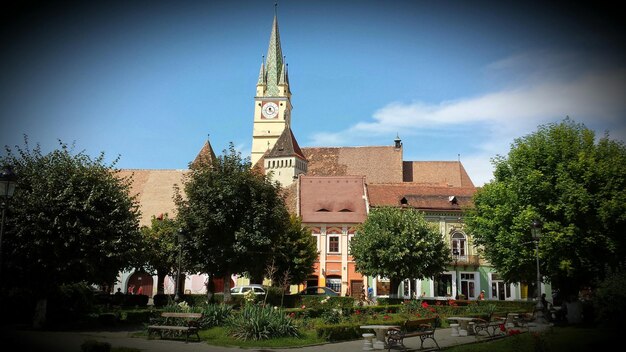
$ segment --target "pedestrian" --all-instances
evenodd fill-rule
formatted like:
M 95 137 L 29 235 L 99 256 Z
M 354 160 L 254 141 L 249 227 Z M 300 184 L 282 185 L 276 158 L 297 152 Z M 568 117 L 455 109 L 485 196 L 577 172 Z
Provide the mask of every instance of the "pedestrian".
M 484 300 L 485 298 L 485 290 L 481 290 L 481 291 L 479 295 L 479 300 Z

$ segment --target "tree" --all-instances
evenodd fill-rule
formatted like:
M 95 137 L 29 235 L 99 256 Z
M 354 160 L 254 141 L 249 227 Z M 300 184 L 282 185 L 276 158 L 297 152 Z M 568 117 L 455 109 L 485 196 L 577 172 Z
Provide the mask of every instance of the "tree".
M 371 276 L 379 276 L 389 278 L 391 288 L 390 297 L 397 297 L 399 283 L 404 279 L 421 279 L 433 277 L 443 272 L 446 264 L 450 261 L 450 252 L 440 233 L 424 219 L 423 213 L 411 208 L 381 207 L 373 209 L 364 223 L 358 226 L 356 236 L 351 240 L 350 253 L 354 259 L 357 271 L 364 275 Z
M 530 225 L 536 218 L 544 223 L 539 246 L 541 271 L 546 281 L 550 281 L 564 293 L 577 293 L 582 286 L 593 286 L 594 279 L 602 279 L 609 268 L 623 268 L 626 251 L 626 237 L 622 236 L 626 218 L 626 149 L 623 143 L 610 140 L 608 134 L 596 141 L 595 133 L 582 125 L 567 118 L 561 122 L 540 126 L 536 132 L 515 140 L 507 157 L 498 156 L 492 160 L 495 167 L 494 179 L 475 194 L 474 205 L 466 221 L 468 231 L 473 234 L 476 244 L 484 247 L 484 255 L 506 281 L 533 283 L 536 279 L 535 247 L 532 243 Z
M 168 213 L 158 218 L 153 215 L 150 227 L 145 226 L 141 228 L 141 232 L 144 238 L 145 245 L 143 249 L 142 255 L 145 259 L 144 269 L 156 273 L 157 277 L 157 294 L 164 294 L 164 280 L 167 275 L 173 275 L 177 268 L 178 262 L 179 245 L 178 240 L 178 232 L 179 226 L 175 220 L 168 217 Z
M 0 283 L 3 287 L 29 289 L 38 301 L 40 318 L 45 320 L 46 297 L 61 285 L 84 281 L 89 284 L 113 283 L 119 272 L 136 264 L 140 237 L 138 225 L 138 205 L 134 197 L 129 196 L 131 179 L 119 177 L 113 168 L 117 160 L 110 165 L 104 165 L 104 152 L 94 159 L 82 152 L 73 154 L 66 144 L 59 141 L 60 148 L 47 154 L 42 152 L 38 144 L 32 151 L 25 136 L 25 147 L 16 146 L 16 152 L 6 146 L 7 155 L 0 159 L 3 165 L 11 165 L 18 176 L 18 187 L 7 210 L 7 218 L 3 243 L 3 279 Z
M 264 269 L 273 251 L 278 238 L 285 234 L 289 216 L 283 200 L 280 196 L 280 186 L 265 175 L 251 169 L 249 161 L 243 159 L 231 143 L 228 151 L 209 163 L 205 162 L 191 165 L 190 173 L 184 182 L 184 198 L 179 191 L 176 200 L 179 218 L 189 238 L 186 248 L 186 258 L 200 272 L 224 278 L 224 287 L 225 301 L 230 301 L 230 278 L 233 273 L 250 273 L 253 278 L 262 278 Z
M 274 248 L 274 262 L 276 267 L 275 274 L 270 278 L 274 284 L 286 281 L 284 275 L 287 271 L 289 274 L 289 282 L 296 283 L 304 282 L 307 278 L 314 270 L 314 264 L 318 256 L 315 237 L 312 236 L 310 229 L 302 226 L 301 219 L 294 215 L 291 215 L 286 233 L 282 236 L 278 238 Z

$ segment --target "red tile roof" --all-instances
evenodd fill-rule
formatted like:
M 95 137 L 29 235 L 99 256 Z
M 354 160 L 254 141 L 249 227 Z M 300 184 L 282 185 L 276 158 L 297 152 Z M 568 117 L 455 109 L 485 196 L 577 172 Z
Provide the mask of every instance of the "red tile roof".
M 434 186 L 472 187 L 475 187 L 461 162 L 457 161 L 403 161 L 403 181 L 416 183 L 427 184 Z
M 316 147 L 301 148 L 308 161 L 307 175 L 316 176 L 366 176 L 368 183 L 387 183 L 402 182 L 403 178 L 402 161 L 402 149 L 391 146 L 375 146 L 371 147 Z
M 446 187 L 426 186 L 421 184 L 407 183 L 402 184 L 369 184 L 367 187 L 368 196 L 371 206 L 402 206 L 402 200 L 405 199 L 408 206 L 424 210 L 444 210 L 449 211 L 462 209 L 473 204 L 473 195 L 478 189 L 474 187 Z
M 304 223 L 360 223 L 366 220 L 367 210 L 365 191 L 365 182 L 364 177 L 356 176 L 333 176 L 323 177 L 302 175 L 299 179 L 299 206 L 300 214 Z

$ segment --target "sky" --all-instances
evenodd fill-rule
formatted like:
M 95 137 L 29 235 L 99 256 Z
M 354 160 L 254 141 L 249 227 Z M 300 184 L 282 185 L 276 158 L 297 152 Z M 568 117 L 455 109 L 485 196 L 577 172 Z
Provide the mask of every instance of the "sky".
M 404 161 L 460 160 L 477 187 L 492 180 L 492 157 L 507 155 L 514 140 L 537 130 L 538 126 L 569 118 L 615 140 L 626 141 L 626 47 L 622 10 L 617 9 L 618 1 L 602 4 L 550 1 L 285 1 L 278 2 L 277 11 L 282 50 L 288 64 L 292 103 L 292 129 L 301 147 L 392 145 L 397 135 L 402 139 Z M 262 57 L 266 56 L 275 8 L 274 0 L 240 1 L 120 1 L 57 2 L 11 1 L 2 5 L 0 31 L 0 146 L 24 146 L 24 136 L 47 152 L 57 148 L 59 140 L 95 157 L 104 152 L 108 163 L 119 157 L 115 167 L 125 169 L 186 169 L 208 138 L 218 155 L 232 143 L 244 156 L 250 156 L 255 90 Z

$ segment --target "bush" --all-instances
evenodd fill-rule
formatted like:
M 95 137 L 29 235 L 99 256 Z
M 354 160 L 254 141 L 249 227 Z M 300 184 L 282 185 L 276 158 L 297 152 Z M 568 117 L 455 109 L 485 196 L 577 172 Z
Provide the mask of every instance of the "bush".
M 101 342 L 94 340 L 86 340 L 85 342 L 81 344 L 81 351 L 84 352 L 110 352 L 111 350 L 111 344 L 106 342 Z
M 230 316 L 227 321 L 228 334 L 240 340 L 263 340 L 280 337 L 296 337 L 300 336 L 298 328 L 294 320 L 287 316 L 282 309 L 277 309 L 255 305 L 245 305 L 239 312 Z
M 56 292 L 50 295 L 47 306 L 47 318 L 50 322 L 57 323 L 73 322 L 85 317 L 94 311 L 94 296 L 93 291 L 90 286 L 84 283 L 77 283 L 60 286 Z
M 115 325 L 118 320 L 118 316 L 114 313 L 101 313 L 103 314 L 99 314 L 97 319 L 100 324 L 104 326 L 111 326 Z
M 127 307 L 147 307 L 148 302 L 150 298 L 146 295 L 124 295 L 124 300 L 123 298 L 122 306 Z
M 322 338 L 328 341 L 342 341 L 356 339 L 361 338 L 363 331 L 360 327 L 360 325 L 351 324 L 345 323 L 347 324 L 323 325 L 316 328 L 317 337 Z
M 155 294 L 153 297 L 153 303 L 154 307 L 163 307 L 167 305 L 172 304 L 174 301 L 174 295 L 160 294 Z
M 626 272 L 619 273 L 611 273 L 599 284 L 592 299 L 595 318 L 599 324 L 608 326 L 612 325 L 619 326 L 626 315 Z

